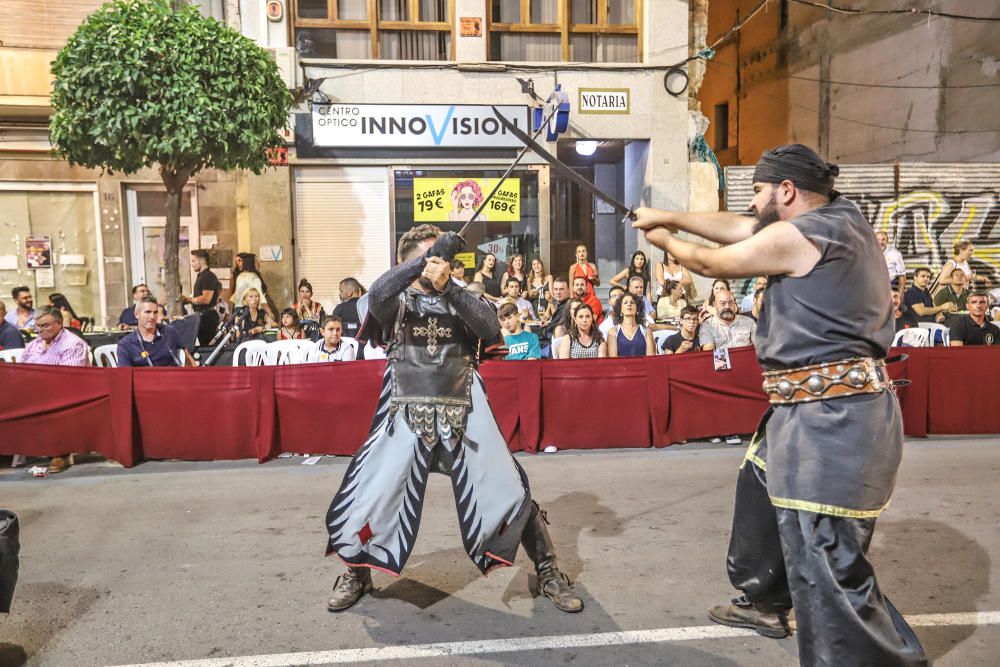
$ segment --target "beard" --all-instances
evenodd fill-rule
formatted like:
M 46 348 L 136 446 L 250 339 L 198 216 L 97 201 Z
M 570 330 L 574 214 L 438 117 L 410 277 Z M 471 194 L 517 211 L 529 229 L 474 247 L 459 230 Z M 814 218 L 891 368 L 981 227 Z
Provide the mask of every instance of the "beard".
M 718 312 L 719 318 L 728 322 L 735 320 L 735 312 L 727 308 L 728 309 L 723 309 Z
M 752 233 L 757 233 L 768 226 L 780 220 L 780 214 L 777 207 L 776 197 L 773 192 L 770 198 L 761 210 L 751 209 L 751 213 L 757 220 L 752 229 Z
M 421 287 L 430 292 L 435 292 L 437 291 L 432 281 L 422 276 L 418 280 Z

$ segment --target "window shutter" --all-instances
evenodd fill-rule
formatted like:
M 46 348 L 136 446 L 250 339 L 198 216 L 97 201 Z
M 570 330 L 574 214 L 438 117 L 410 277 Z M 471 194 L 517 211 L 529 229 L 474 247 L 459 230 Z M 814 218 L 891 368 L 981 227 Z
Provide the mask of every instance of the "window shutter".
M 388 186 L 384 170 L 370 170 L 343 171 L 340 175 L 309 174 L 311 170 L 301 169 L 296 176 L 295 193 L 297 281 L 305 277 L 313 286 L 315 299 L 329 307 L 339 303 L 339 281 L 353 276 L 367 289 L 373 281 L 391 266 L 391 251 Z

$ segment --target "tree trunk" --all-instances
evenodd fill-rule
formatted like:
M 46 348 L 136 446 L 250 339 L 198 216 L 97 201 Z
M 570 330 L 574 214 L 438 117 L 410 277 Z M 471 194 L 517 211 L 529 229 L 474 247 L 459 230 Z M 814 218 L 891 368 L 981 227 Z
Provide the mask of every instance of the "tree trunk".
M 225 25 L 237 32 L 241 32 L 241 19 L 239 5 L 239 0 L 225 0 L 224 11 Z
M 166 220 L 164 231 L 164 264 L 165 274 L 164 278 L 166 293 L 167 308 L 170 315 L 184 315 L 183 307 L 179 300 L 181 293 L 179 258 L 179 235 L 182 191 L 189 177 L 189 170 L 183 170 L 172 172 L 161 166 L 161 176 L 167 191 L 165 216 Z

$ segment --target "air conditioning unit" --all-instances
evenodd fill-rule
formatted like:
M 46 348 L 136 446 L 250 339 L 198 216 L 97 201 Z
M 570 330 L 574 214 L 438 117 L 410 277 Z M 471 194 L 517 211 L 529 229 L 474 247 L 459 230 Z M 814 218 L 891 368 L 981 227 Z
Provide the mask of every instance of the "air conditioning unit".
M 290 90 L 298 86 L 298 80 L 297 55 L 293 47 L 268 47 L 267 49 L 276 62 L 283 81 Z

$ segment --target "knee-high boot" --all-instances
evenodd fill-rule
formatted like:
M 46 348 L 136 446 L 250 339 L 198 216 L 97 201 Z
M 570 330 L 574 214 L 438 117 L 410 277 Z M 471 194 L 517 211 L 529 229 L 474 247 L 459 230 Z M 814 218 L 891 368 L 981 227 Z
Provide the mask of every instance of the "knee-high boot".
M 581 612 L 584 606 L 583 602 L 575 593 L 567 577 L 558 570 L 553 544 L 546 528 L 547 519 L 544 513 L 533 500 L 534 510 L 533 516 L 526 523 L 521 542 L 528 556 L 535 563 L 539 592 L 548 597 L 559 610 L 570 613 Z

